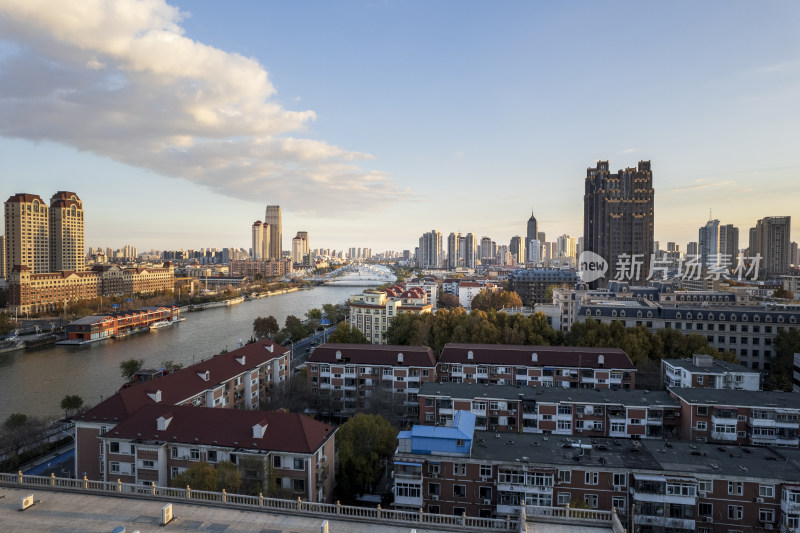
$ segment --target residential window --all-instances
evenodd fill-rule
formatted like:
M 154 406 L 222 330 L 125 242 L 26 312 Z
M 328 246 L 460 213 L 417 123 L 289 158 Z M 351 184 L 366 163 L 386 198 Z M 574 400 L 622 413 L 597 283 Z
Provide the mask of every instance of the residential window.
M 759 509 L 759 521 L 766 523 L 773 523 L 775 520 L 775 511 L 772 509 Z
M 708 406 L 698 406 L 697 409 L 697 415 L 700 416 L 707 416 L 708 414 Z
M 480 465 L 480 477 L 483 478 L 488 478 L 492 476 L 492 466 L 490 465 Z
M 438 475 L 440 472 L 440 464 L 438 463 L 429 463 L 428 468 L 428 473 Z
M 293 462 L 293 466 L 295 470 L 304 470 L 305 468 L 305 459 L 301 458 L 295 458 Z
M 773 485 L 759 485 L 759 496 L 763 498 L 773 498 L 775 493 Z
M 571 470 L 559 470 L 558 473 L 558 479 L 559 483 L 571 484 Z
M 557 494 L 557 504 L 560 506 L 564 506 L 570 503 L 571 499 L 571 494 L 568 492 L 560 492 L 558 493 Z
M 585 484 L 588 485 L 597 485 L 599 482 L 599 473 L 597 472 L 585 472 Z
M 428 486 L 428 491 L 430 495 L 434 496 L 438 496 L 440 493 L 440 484 L 438 483 L 429 483 Z
M 463 476 L 466 475 L 466 464 L 462 463 L 453 463 L 453 474 L 455 475 L 459 475 Z
M 627 483 L 626 476 L 625 474 L 619 473 L 614 473 L 613 476 L 613 486 L 616 487 L 625 487 Z
M 743 482 L 736 482 L 728 481 L 728 495 L 743 495 Z
M 703 431 L 707 431 L 708 427 L 706 426 L 708 426 L 707 422 L 703 421 L 698 421 L 696 424 L 696 429 L 699 430 Z
M 466 485 L 454 485 L 453 488 L 453 497 L 460 498 L 464 498 L 466 495 Z
M 151 460 L 143 460 L 142 463 L 142 468 L 149 469 L 153 469 L 155 466 L 155 462 Z
M 479 498 L 483 500 L 490 500 L 492 497 L 492 488 L 490 487 L 481 486 L 480 488 L 479 486 Z
M 743 507 L 736 505 L 728 505 L 728 519 L 735 520 L 741 520 L 743 516 Z
M 584 501 L 589 508 L 597 509 L 598 505 L 598 496 L 595 494 L 586 494 L 584 497 Z
M 293 490 L 299 492 L 305 491 L 305 480 L 303 479 L 294 479 L 292 480 L 293 484 Z
M 705 517 L 709 517 L 713 516 L 713 505 L 709 503 L 700 502 L 698 507 L 699 515 Z
M 110 453 L 119 453 L 119 442 L 115 442 L 113 441 L 109 443 Z
M 196 461 L 200 460 L 200 450 L 198 449 L 191 449 L 190 452 L 190 456 L 191 460 Z
M 713 481 L 709 479 L 698 479 L 698 491 L 701 492 L 709 493 L 709 494 L 713 492 Z
M 110 472 L 113 473 L 119 473 L 120 471 L 120 467 L 118 462 L 111 462 L 110 465 Z
M 279 455 L 275 455 L 273 458 L 273 467 L 276 468 L 281 468 L 281 458 Z
M 218 460 L 217 451 L 215 450 L 210 450 L 208 451 L 207 452 L 207 461 L 211 463 L 212 462 L 217 462 Z

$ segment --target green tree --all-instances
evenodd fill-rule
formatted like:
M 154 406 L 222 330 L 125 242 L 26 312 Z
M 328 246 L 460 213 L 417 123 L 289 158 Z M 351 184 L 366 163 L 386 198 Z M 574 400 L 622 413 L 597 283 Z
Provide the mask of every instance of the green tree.
M 142 369 L 144 361 L 140 359 L 131 359 L 120 362 L 121 376 L 128 381 L 132 381 L 135 375 L 138 371 Z
M 480 310 L 484 311 L 497 310 L 504 308 L 515 308 L 522 307 L 522 300 L 516 292 L 500 291 L 493 291 L 483 290 L 476 295 L 471 304 L 472 309 Z
M 316 308 L 308 310 L 305 314 L 306 318 L 310 320 L 321 320 L 323 311 L 317 308 Z
M 334 343 L 361 344 L 369 344 L 368 340 L 362 332 L 356 328 L 352 327 L 347 322 L 341 322 L 336 329 L 329 337 L 327 342 Z
M 383 471 L 382 462 L 388 461 L 397 446 L 397 431 L 390 423 L 380 416 L 359 413 L 340 427 L 337 433 L 338 461 L 336 478 L 337 482 L 336 493 L 342 502 L 353 502 L 358 495 L 372 491 L 381 478 Z
M 214 467 L 204 461 L 193 465 L 178 475 L 174 477 L 170 483 L 171 487 L 184 488 L 188 485 L 191 489 L 205 491 L 215 491 L 218 487 L 218 474 Z
M 0 312 L 0 335 L 6 335 L 12 331 L 14 327 L 14 324 L 10 314 L 6 312 Z
M 60 405 L 65 412 L 65 416 L 67 419 L 70 415 L 70 413 L 75 414 L 80 410 L 84 403 L 83 399 L 78 395 L 66 395 L 62 400 Z
M 267 317 L 257 317 L 253 323 L 253 330 L 254 334 L 257 339 L 272 338 L 279 332 L 280 328 L 278 322 L 274 316 L 271 315 Z
M 784 328 L 779 330 L 774 340 L 774 344 L 776 355 L 771 362 L 771 364 L 769 376 L 765 384 L 768 389 L 775 390 L 792 391 L 793 359 L 795 353 L 800 353 L 800 330 L 794 329 L 788 330 Z
M 299 318 L 293 315 L 288 315 L 285 321 L 285 330 L 291 340 L 296 341 L 308 336 L 309 331 Z

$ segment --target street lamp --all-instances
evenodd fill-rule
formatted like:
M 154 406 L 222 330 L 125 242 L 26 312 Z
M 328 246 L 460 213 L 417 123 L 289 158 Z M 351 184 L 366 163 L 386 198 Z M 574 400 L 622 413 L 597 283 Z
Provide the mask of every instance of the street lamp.
M 74 474 L 77 479 L 78 468 L 77 463 L 78 457 L 76 435 L 63 430 L 59 431 L 73 439 L 73 447 L 75 452 L 74 457 Z

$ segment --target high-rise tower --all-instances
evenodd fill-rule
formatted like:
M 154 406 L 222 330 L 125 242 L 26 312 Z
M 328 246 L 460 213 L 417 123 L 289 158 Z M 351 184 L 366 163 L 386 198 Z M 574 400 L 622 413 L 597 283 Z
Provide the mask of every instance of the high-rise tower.
M 588 168 L 585 183 L 584 210 L 584 250 L 598 254 L 608 263 L 610 276 L 614 276 L 621 254 L 628 254 L 638 262 L 642 262 L 639 279 L 630 280 L 634 283 L 644 283 L 649 272 L 654 239 L 654 193 L 650 161 L 640 161 L 637 168 L 628 168 L 613 174 L 609 172 L 609 161 L 599 161 L 596 168 Z
M 34 274 L 50 272 L 49 208 L 39 195 L 21 193 L 10 197 L 5 203 L 5 228 L 6 244 L 5 248 L 6 260 L 6 270 L 10 273 L 15 266 L 25 266 Z
M 791 242 L 790 238 L 791 216 L 782 216 L 780 217 L 766 217 L 757 221 L 756 230 L 756 252 L 762 256 L 762 263 L 760 269 L 764 274 L 759 276 L 770 278 L 788 274 L 790 269 L 790 254 Z
M 447 250 L 448 250 L 447 265 L 448 270 L 454 270 L 460 266 L 460 255 L 459 246 L 462 240 L 461 233 L 451 233 L 448 237 Z
M 699 261 L 702 266 L 714 267 L 719 266 L 719 254 L 723 253 L 720 249 L 720 220 L 709 220 L 699 231 L 698 248 L 700 257 Z
M 538 239 L 538 230 L 537 221 L 533 214 L 533 210 L 529 219 L 528 219 L 525 245 L 525 249 L 528 250 L 528 254 L 525 258 L 520 257 L 520 262 L 530 261 L 531 259 L 530 255 L 532 247 L 531 242 Z
M 59 191 L 51 197 L 49 213 L 50 257 L 50 271 L 83 271 L 85 267 L 84 218 L 84 212 L 81 200 L 74 192 Z
M 268 205 L 266 209 L 265 219 L 264 223 L 269 225 L 269 236 L 268 255 L 267 259 L 280 260 L 282 255 L 282 232 L 281 211 L 280 206 L 274 205 Z

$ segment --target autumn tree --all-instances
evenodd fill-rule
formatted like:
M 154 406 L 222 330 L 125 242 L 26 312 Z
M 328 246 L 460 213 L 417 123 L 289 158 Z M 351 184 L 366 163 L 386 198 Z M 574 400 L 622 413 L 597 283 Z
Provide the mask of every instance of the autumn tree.
M 351 327 L 347 322 L 341 322 L 336 329 L 329 337 L 327 342 L 332 343 L 364 344 L 369 344 L 369 342 L 363 333 L 355 327 Z
M 770 390 L 792 391 L 793 385 L 792 381 L 794 353 L 800 353 L 800 330 L 783 328 L 778 331 L 774 341 L 776 356 L 772 359 L 769 376 L 765 384 Z
M 456 295 L 447 293 L 442 293 L 439 298 L 439 307 L 442 308 L 449 309 L 456 308 L 460 307 L 460 303 L 458 298 Z
M 193 465 L 173 478 L 170 484 L 172 487 L 181 488 L 188 486 L 194 490 L 209 491 L 216 491 L 218 486 L 218 477 L 216 469 L 209 463 L 203 461 Z
M 500 291 L 495 291 L 481 290 L 473 299 L 471 305 L 472 309 L 482 310 L 484 311 L 497 310 L 505 308 L 517 308 L 522 307 L 522 300 L 516 292 Z

